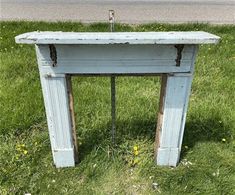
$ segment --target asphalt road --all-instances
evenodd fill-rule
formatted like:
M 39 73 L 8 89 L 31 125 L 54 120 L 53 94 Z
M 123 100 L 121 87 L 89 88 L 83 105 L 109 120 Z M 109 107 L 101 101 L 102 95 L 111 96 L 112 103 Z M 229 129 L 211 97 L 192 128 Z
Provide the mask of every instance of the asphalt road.
M 235 24 L 235 0 L 136 0 L 69 0 L 0 0 L 0 20 L 29 20 L 38 21 L 42 20 L 47 21 L 79 21 L 87 23 L 92 22 L 103 22 L 108 20 L 108 10 L 112 9 L 115 10 L 116 21 L 124 23 L 138 23 L 161 22 L 175 23 L 194 22 L 200 22 L 218 24 Z

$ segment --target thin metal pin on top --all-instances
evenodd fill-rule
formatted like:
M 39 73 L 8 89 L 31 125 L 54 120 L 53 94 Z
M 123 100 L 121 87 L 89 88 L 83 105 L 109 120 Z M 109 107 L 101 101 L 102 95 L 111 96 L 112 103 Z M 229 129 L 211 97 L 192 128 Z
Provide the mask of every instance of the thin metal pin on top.
M 110 32 L 114 32 L 114 25 L 115 19 L 114 14 L 114 10 L 109 10 L 109 18 L 110 28 Z

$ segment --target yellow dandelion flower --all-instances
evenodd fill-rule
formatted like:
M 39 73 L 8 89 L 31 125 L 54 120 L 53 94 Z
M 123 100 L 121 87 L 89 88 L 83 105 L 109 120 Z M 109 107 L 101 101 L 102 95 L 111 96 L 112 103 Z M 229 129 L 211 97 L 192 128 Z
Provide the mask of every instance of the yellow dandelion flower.
M 138 146 L 134 146 L 133 148 L 135 152 L 136 151 L 138 150 Z
M 226 142 L 226 139 L 224 138 L 223 137 L 222 142 Z
M 26 155 L 28 152 L 29 151 L 25 150 L 22 152 Z
M 135 157 L 136 156 L 139 154 L 138 150 L 135 150 L 134 153 Z

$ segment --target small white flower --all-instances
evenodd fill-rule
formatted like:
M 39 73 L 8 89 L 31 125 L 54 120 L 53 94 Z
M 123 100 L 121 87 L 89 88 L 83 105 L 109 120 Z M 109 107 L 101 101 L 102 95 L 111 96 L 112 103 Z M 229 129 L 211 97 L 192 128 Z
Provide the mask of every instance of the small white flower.
M 182 162 L 183 165 L 188 167 L 193 164 L 193 163 L 187 160 L 188 159 L 183 159 Z
M 216 176 L 218 177 L 220 173 L 219 174 L 219 169 L 216 169 L 218 170 L 211 175 Z
M 158 187 L 158 183 L 154 182 L 153 184 L 152 182 L 152 187 L 153 189 L 157 189 Z

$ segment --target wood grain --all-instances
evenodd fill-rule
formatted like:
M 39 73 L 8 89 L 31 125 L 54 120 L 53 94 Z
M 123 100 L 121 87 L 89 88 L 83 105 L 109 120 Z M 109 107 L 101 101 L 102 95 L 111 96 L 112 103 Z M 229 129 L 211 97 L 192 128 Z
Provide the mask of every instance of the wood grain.
M 73 143 L 74 147 L 74 152 L 75 162 L 78 163 L 78 146 L 77 142 L 76 127 L 75 118 L 74 105 L 74 101 L 72 87 L 71 75 L 66 75 L 67 88 L 68 92 L 69 106 L 71 122 L 72 130 Z

